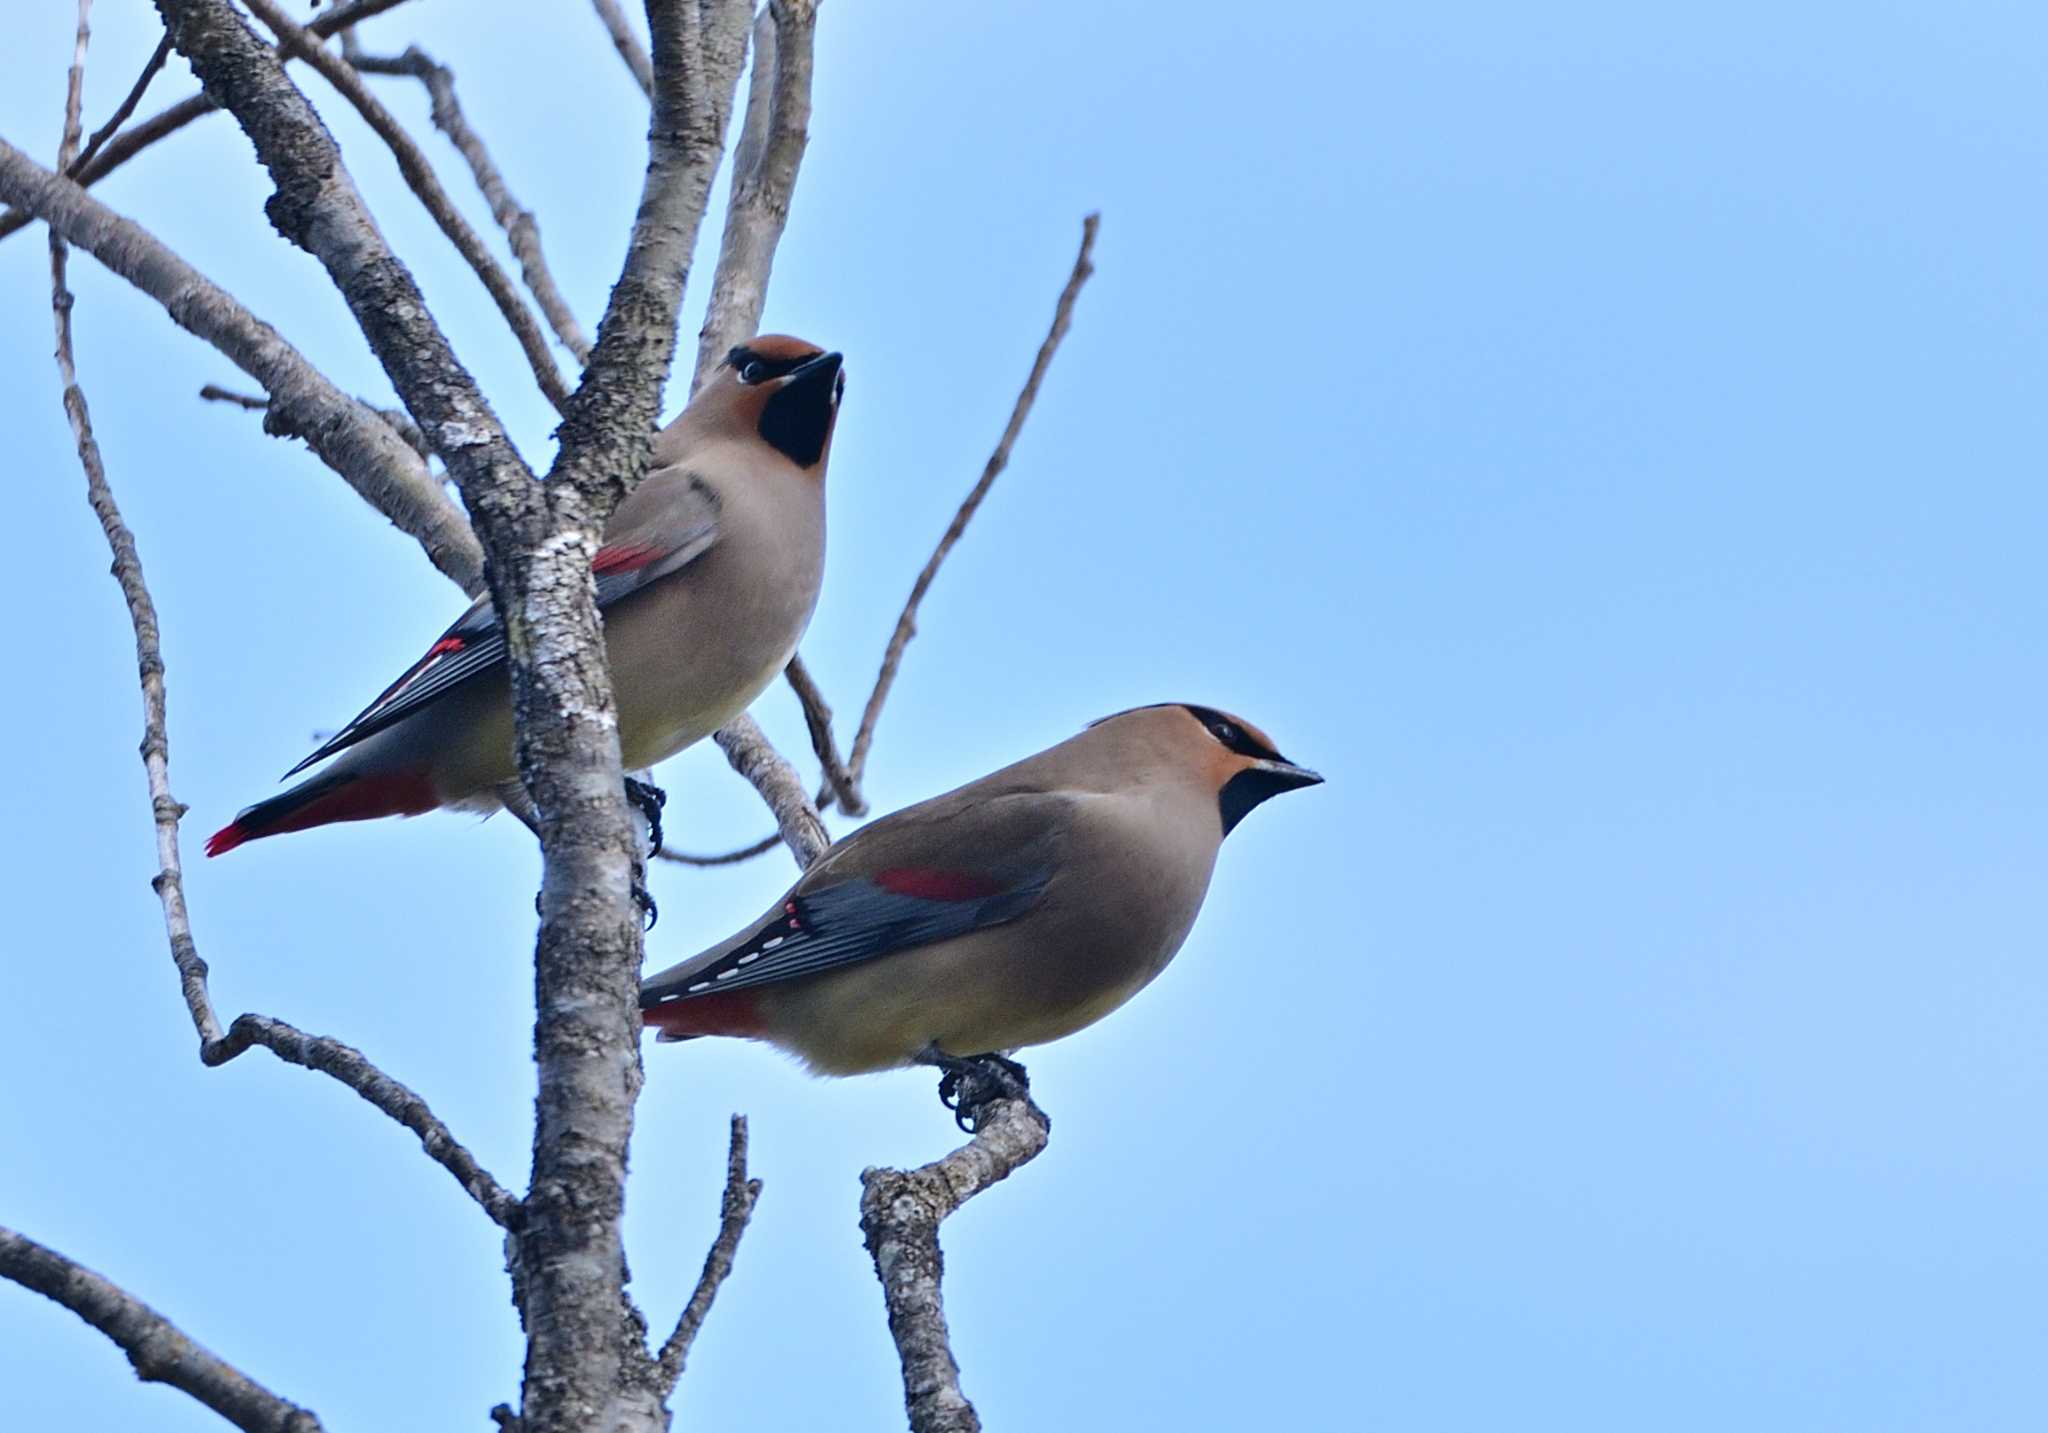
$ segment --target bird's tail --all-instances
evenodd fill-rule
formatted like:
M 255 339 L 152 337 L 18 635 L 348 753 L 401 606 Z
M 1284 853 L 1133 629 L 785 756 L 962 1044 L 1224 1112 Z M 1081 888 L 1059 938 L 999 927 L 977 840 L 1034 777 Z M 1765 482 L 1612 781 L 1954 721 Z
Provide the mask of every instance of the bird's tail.
M 251 840 L 331 823 L 393 815 L 412 815 L 431 809 L 437 804 L 431 783 L 424 772 L 386 773 L 337 772 L 321 776 L 242 810 L 232 822 L 208 838 L 206 856 L 215 857 Z
M 643 1025 L 655 1028 L 662 1043 L 707 1036 L 753 1037 L 762 1032 L 757 992 L 743 990 L 665 1001 L 643 988 L 641 999 Z

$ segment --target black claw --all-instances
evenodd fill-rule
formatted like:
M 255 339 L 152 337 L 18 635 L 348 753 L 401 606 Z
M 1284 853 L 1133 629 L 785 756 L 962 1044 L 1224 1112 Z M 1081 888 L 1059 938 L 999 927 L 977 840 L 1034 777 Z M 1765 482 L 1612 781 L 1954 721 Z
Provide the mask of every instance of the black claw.
M 933 1045 L 923 1052 L 921 1060 L 942 1070 L 938 1092 L 942 1104 L 955 1115 L 957 1125 L 968 1134 L 978 1133 L 983 1123 L 986 1106 L 1000 1099 L 1031 1100 L 1028 1073 L 1023 1065 L 994 1052 L 968 1057 L 950 1056 Z
M 649 826 L 649 857 L 657 855 L 664 844 L 662 815 L 667 799 L 665 791 L 651 783 L 628 777 L 624 783 L 627 798 L 642 814 Z
M 631 886 L 631 894 L 635 902 L 642 909 L 644 920 L 643 930 L 652 931 L 658 919 L 659 913 L 657 904 L 638 873 Z M 544 914 L 542 893 L 536 892 L 533 903 L 537 917 Z

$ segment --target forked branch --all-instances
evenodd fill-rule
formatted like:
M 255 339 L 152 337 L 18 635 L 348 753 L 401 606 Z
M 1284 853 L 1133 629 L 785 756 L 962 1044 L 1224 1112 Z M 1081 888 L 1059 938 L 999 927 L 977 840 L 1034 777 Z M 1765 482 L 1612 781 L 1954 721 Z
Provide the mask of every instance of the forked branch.
M 899 1352 L 911 1433 L 978 1433 L 980 1419 L 961 1389 L 942 1299 L 943 1260 L 938 1239 L 939 1226 L 968 1200 L 1016 1171 L 1046 1148 L 1050 1121 L 1029 1099 L 999 1099 L 981 1107 L 979 1129 L 970 1142 L 937 1161 L 909 1171 L 874 1167 L 862 1173 L 861 1228 L 884 1293 L 890 1330 Z
M 737 1249 L 763 1188 L 760 1180 L 749 1177 L 747 1162 L 748 1132 L 746 1117 L 734 1114 L 731 1119 L 727 1177 L 722 1195 L 720 1229 L 707 1255 L 701 1276 L 674 1329 L 656 1357 L 657 1389 L 662 1400 L 671 1395 L 685 1370 L 688 1354 L 709 1313 L 718 1290 L 731 1271 Z
M 213 100 L 202 92 L 179 101 L 128 130 L 114 133 L 110 143 L 96 132 L 93 144 L 63 172 L 88 188 L 145 149 L 217 108 Z M 307 28 L 319 37 L 329 37 L 402 4 L 406 0 L 354 0 L 336 6 L 311 21 Z M 0 215 L 0 240 L 36 219 L 37 215 L 26 208 L 15 207 Z M 131 101 L 138 101 L 149 77 L 146 73 L 131 96 Z M 111 134 L 116 128 L 112 122 L 102 129 Z
M 209 1066 L 223 1063 L 258 1043 L 287 1061 L 330 1074 L 420 1137 L 423 1146 L 501 1226 L 511 1227 L 519 1205 L 476 1161 L 414 1092 L 382 1072 L 357 1051 L 336 1041 L 308 1036 L 289 1025 L 263 1016 L 244 1015 L 223 1035 L 207 986 L 208 967 L 198 952 L 183 891 L 178 825 L 185 811 L 170 787 L 165 685 L 159 622 L 135 543 L 110 486 L 76 369 L 70 320 L 74 301 L 67 284 L 67 244 L 54 229 L 51 238 L 52 303 L 63 401 L 86 480 L 88 498 L 113 554 L 113 572 L 130 614 L 144 715 L 142 748 L 157 841 L 159 873 L 153 878 L 182 992 L 200 1042 L 201 1060 Z M 75 111 L 66 146 L 76 140 Z
M 271 431 L 303 438 L 318 455 L 374 507 L 420 543 L 435 566 L 470 593 L 481 588 L 482 551 L 466 519 L 422 461 L 375 411 L 340 390 L 271 327 L 146 231 L 0 139 L 0 197 L 48 221 L 53 231 L 162 304 L 175 322 L 211 344 L 264 387 L 271 398 L 265 426 Z
M 559 412 L 566 406 L 568 392 L 543 333 L 511 280 L 442 187 L 429 161 L 408 132 L 369 90 L 353 64 L 325 48 L 317 36 L 291 19 L 274 0 L 243 0 L 276 36 L 283 56 L 305 58 L 350 104 L 390 149 L 405 180 L 428 213 L 483 284 L 523 351 L 542 391 Z
M 545 260 L 536 218 L 515 199 L 480 136 L 469 123 L 456 96 L 453 72 L 414 45 L 395 58 L 356 54 L 350 60 L 361 73 L 417 77 L 430 97 L 431 119 L 463 157 L 521 267 L 523 279 L 559 339 L 581 365 L 588 360 L 591 344 L 561 293 Z

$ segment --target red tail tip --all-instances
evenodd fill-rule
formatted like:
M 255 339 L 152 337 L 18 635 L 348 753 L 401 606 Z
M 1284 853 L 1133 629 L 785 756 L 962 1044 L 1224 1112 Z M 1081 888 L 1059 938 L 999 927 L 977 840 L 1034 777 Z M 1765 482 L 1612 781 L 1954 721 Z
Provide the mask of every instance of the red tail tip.
M 709 1035 L 747 1038 L 760 1034 L 762 1029 L 757 992 L 749 990 L 724 993 L 662 1003 L 642 1010 L 642 1024 L 661 1030 L 663 1039 L 680 1040 Z
M 247 841 L 251 833 L 242 828 L 239 823 L 232 823 L 213 834 L 206 843 L 205 853 L 210 859 L 233 849 Z

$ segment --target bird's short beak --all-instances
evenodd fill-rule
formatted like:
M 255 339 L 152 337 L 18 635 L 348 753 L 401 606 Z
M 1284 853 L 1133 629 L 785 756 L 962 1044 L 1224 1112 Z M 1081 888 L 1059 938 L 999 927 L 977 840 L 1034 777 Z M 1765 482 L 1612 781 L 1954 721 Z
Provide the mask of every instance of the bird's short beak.
M 829 388 L 843 364 L 843 355 L 838 352 L 828 352 L 808 360 L 794 368 L 783 378 L 782 385 L 785 390 L 812 384 Z
M 1302 788 L 1324 783 L 1324 778 L 1316 772 L 1284 760 L 1259 760 L 1252 763 L 1250 769 L 1266 774 L 1276 791 Z

